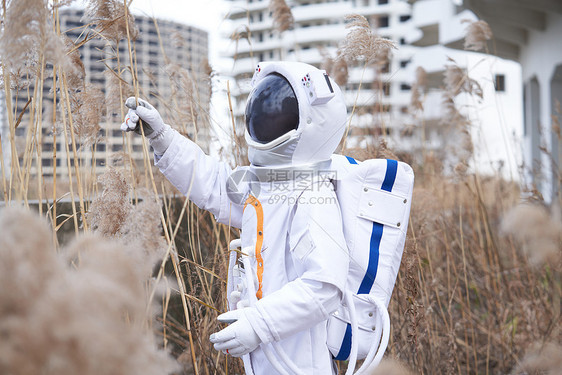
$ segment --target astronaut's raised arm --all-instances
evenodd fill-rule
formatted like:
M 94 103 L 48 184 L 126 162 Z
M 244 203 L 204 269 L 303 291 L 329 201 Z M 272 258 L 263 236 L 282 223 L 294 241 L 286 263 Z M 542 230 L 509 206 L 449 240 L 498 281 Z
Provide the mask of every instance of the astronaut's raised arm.
M 243 207 L 232 203 L 226 193 L 226 184 L 229 176 L 232 171 L 228 164 L 217 160 L 205 154 L 200 147 L 165 124 L 157 110 L 150 104 L 144 100 L 131 97 L 125 103 L 129 110 L 121 127 L 122 131 L 133 131 L 138 134 L 144 134 L 154 150 L 156 165 L 171 183 L 199 207 L 211 212 L 219 222 L 237 227 L 241 226 L 242 211 Z
M 156 165 L 166 177 L 181 193 L 185 195 L 200 208 L 210 211 L 216 218 L 218 222 L 240 228 L 243 207 L 232 202 L 228 197 L 226 191 L 226 184 L 232 170 L 228 164 L 217 160 L 205 154 L 199 146 L 174 130 L 170 129 L 173 134 L 172 141 L 162 156 L 156 156 Z

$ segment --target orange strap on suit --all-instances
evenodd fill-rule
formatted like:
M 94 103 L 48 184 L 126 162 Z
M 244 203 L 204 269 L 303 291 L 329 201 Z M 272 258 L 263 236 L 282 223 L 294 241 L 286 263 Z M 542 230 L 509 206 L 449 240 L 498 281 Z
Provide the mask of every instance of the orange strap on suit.
M 263 209 L 261 204 L 257 198 L 251 195 L 250 195 L 246 201 L 244 205 L 244 211 L 248 204 L 255 208 L 257 220 L 257 231 L 255 249 L 255 256 L 257 263 L 257 269 L 258 289 L 256 293 L 256 297 L 261 300 L 262 296 L 263 269 L 263 259 L 261 255 L 261 251 L 263 244 L 263 219 Z

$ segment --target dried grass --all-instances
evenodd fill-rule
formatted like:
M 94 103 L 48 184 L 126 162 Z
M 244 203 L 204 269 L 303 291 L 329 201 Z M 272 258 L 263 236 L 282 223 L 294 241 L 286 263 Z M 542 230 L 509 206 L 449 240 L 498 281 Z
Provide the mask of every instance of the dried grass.
M 48 61 L 59 63 L 65 58 L 63 43 L 53 31 L 53 29 L 47 0 L 13 0 L 8 2 L 0 42 L 0 52 L 6 64 L 15 69 L 24 65 L 29 64 L 29 61 L 36 61 L 40 56 L 44 55 Z
M 512 236 L 522 245 L 520 249 L 530 259 L 531 263 L 540 266 L 547 265 L 560 270 L 562 259 L 562 223 L 559 218 L 553 217 L 546 207 L 536 204 L 522 204 L 515 207 L 508 212 L 503 219 L 501 228 L 504 233 Z
M 285 0 L 270 0 L 269 9 L 272 14 L 273 25 L 274 29 L 281 33 L 293 27 L 294 23 L 294 18 L 290 8 L 287 4 Z
M 230 239 L 240 236 L 236 230 L 215 223 L 211 215 L 186 202 L 153 168 L 147 152 L 145 166 L 134 164 L 128 151 L 110 156 L 112 168 L 98 182 L 88 182 L 89 168 L 76 162 L 76 169 L 85 183 L 76 188 L 76 174 L 70 179 L 40 179 L 25 185 L 22 171 L 12 164 L 5 198 L 9 206 L 38 197 L 44 204 L 43 215 L 50 219 L 50 228 L 27 212 L 3 209 L 0 221 L 0 334 L 0 374 L 83 374 L 168 373 L 174 366 L 156 346 L 164 346 L 180 363 L 179 373 L 221 374 L 242 372 L 242 363 L 215 352 L 207 337 L 218 329 L 216 314 L 225 310 L 226 250 Z M 372 131 L 376 141 L 345 153 L 361 160 L 377 157 L 407 160 L 415 169 L 416 181 L 407 244 L 390 308 L 392 336 L 387 356 L 398 359 L 417 374 L 555 373 L 561 337 L 560 322 L 560 220 L 553 207 L 547 209 L 539 194 L 534 195 L 535 204 L 518 207 L 522 195 L 517 183 L 474 174 L 469 165 L 474 151 L 470 136 L 471 124 L 455 104 L 456 95 L 482 95 L 478 84 L 453 63 L 446 74 L 443 127 L 450 148 L 413 155 L 392 151 L 379 122 Z M 347 77 L 347 63 L 373 64 L 379 74 L 392 47 L 385 42 L 377 48 L 374 34 L 364 18 L 350 16 L 348 38 L 335 59 L 326 59 L 326 69 L 341 84 Z M 194 89 L 194 78 L 182 67 L 170 65 L 166 67 L 176 94 L 170 101 L 163 97 L 163 117 L 184 131 L 183 125 L 196 121 L 198 126 L 210 126 Z M 126 34 L 122 3 L 90 1 L 90 10 L 99 36 L 115 50 L 117 40 Z M 42 68 L 46 77 L 55 75 L 39 59 L 41 49 L 26 50 L 24 64 L 5 72 L 14 95 L 25 102 Z M 67 79 L 67 88 L 60 89 L 61 72 L 57 69 L 57 104 L 65 92 L 85 103 L 84 76 L 79 54 L 75 50 L 61 67 Z M 110 81 L 104 106 L 110 114 L 120 113 L 122 100 L 136 90 L 124 78 L 132 67 L 122 67 L 106 72 Z M 61 112 L 60 105 L 51 114 L 56 124 L 62 114 L 71 115 L 74 124 L 95 135 L 96 114 L 80 113 L 79 106 Z M 15 154 L 32 161 L 37 151 L 34 139 L 52 142 L 57 133 L 13 139 Z M 78 190 L 89 216 L 81 228 L 75 205 L 52 201 L 73 188 Z M 412 104 L 421 114 L 426 87 L 424 73 L 418 70 Z M 374 372 L 404 374 L 404 369 L 385 361 Z M 70 165 L 85 156 L 82 148 L 75 159 L 69 152 L 61 161 Z M 250 29 L 244 28 L 233 39 L 250 38 Z M 43 3 L 24 0 L 8 3 L 12 6 Z M 202 68 L 210 87 L 212 68 Z M 162 304 L 147 306 L 151 293 Z M 76 45 L 65 38 L 66 52 Z M 165 286 L 153 282 L 153 270 Z M 151 311 L 161 311 L 155 324 Z M 138 186 L 154 186 L 150 193 Z M 450 172 L 454 166 L 462 178 Z M 157 332 L 155 338 L 146 323 Z M 231 152 L 224 157 L 235 160 Z M 153 269 L 155 259 L 161 267 Z M 70 238 L 74 244 L 65 248 Z
M 558 375 L 562 374 L 562 346 L 558 343 L 549 342 L 544 344 L 535 344 L 525 356 L 522 361 L 512 373 L 514 375 Z
M 466 71 L 460 67 L 452 60 L 454 64 L 449 64 L 445 66 L 444 81 L 446 91 L 451 97 L 455 97 L 461 93 L 465 93 L 471 95 L 475 95 L 483 99 L 483 91 L 479 83 L 475 80 L 469 77 Z
M 371 375 L 410 375 L 412 374 L 403 364 L 398 361 L 391 359 L 383 359 L 379 365 L 379 366 L 372 370 L 367 370 L 366 374 Z
M 104 116 L 105 102 L 105 95 L 100 88 L 92 84 L 86 84 L 83 91 L 78 91 L 70 96 L 71 110 L 74 122 L 73 127 L 75 133 L 83 147 L 88 147 L 96 143 L 100 140 L 100 124 Z
M 349 31 L 345 38 L 339 47 L 337 57 L 345 59 L 348 61 L 360 61 L 367 65 L 371 64 L 382 65 L 386 64 L 391 59 L 392 50 L 396 48 L 395 44 L 390 40 L 378 37 L 374 35 L 368 22 L 364 16 L 357 14 L 345 15 L 346 27 Z
M 461 23 L 468 23 L 466 31 L 464 46 L 465 50 L 480 51 L 487 51 L 487 41 L 493 38 L 493 34 L 490 27 L 486 21 L 480 20 L 478 21 L 462 20 Z
M 86 22 L 93 22 L 96 26 L 95 31 L 104 38 L 116 43 L 129 35 L 133 41 L 138 37 L 138 30 L 134 23 L 134 17 L 130 12 L 125 10 L 123 3 L 117 0 L 89 0 L 86 7 L 83 20 Z M 127 32 L 128 28 L 129 34 Z
M 324 69 L 338 85 L 342 87 L 346 85 L 348 81 L 348 64 L 344 58 L 333 58 L 326 49 L 321 48 L 319 51 L 323 58 L 322 65 L 322 69 Z
M 144 328 L 146 301 L 143 284 L 144 277 L 130 260 L 130 253 L 123 251 L 123 246 L 95 237 L 80 237 L 67 249 L 57 254 L 53 248 L 50 239 L 51 230 L 46 223 L 35 215 L 20 209 L 5 209 L 0 216 L 3 234 L 0 240 L 0 275 L 3 287 L 0 292 L 0 328 L 3 338 L 0 342 L 0 373 L 5 374 L 82 374 L 87 375 L 166 374 L 175 371 L 176 365 L 165 352 L 156 348 L 150 331 Z
M 85 69 L 83 62 L 82 62 L 80 53 L 74 41 L 73 41 L 64 34 L 60 36 L 65 46 L 64 51 L 68 57 L 68 64 L 65 65 L 65 72 L 67 76 L 68 84 L 71 87 L 75 89 L 81 89 L 84 87 Z
M 421 67 L 416 67 L 416 78 L 411 88 L 411 94 L 410 105 L 414 110 L 418 110 L 423 111 L 424 107 L 423 106 L 423 100 L 422 96 L 427 90 L 427 72 Z
M 199 108 L 195 104 L 197 101 L 194 96 L 197 91 L 196 83 L 191 73 L 186 69 L 177 64 L 171 63 L 165 66 L 165 70 L 168 75 L 171 87 L 171 97 L 174 105 L 169 108 L 170 110 L 169 114 L 171 117 L 170 123 L 175 125 L 177 131 L 190 138 L 194 136 L 188 132 L 189 125 L 197 124 L 198 118 L 200 114 Z
M 92 229 L 94 231 L 105 237 L 110 237 L 114 236 L 120 231 L 124 224 L 132 209 L 132 205 L 129 201 L 129 194 L 130 186 L 120 172 L 114 168 L 110 168 L 98 179 L 104 188 L 101 195 L 92 202 L 87 218 Z

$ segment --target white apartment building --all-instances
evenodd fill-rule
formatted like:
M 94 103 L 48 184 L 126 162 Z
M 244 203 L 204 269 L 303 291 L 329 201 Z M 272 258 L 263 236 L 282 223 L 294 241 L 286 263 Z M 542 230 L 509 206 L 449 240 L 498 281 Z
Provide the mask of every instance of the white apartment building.
M 299 0 L 287 1 L 295 20 L 293 28 L 280 34 L 272 29 L 272 19 L 269 9 L 270 0 L 235 0 L 230 2 L 228 17 L 230 24 L 228 35 L 231 39 L 230 47 L 224 55 L 233 58 L 232 72 L 224 72 L 233 76 L 237 86 L 233 94 L 237 100 L 234 111 L 240 123 L 239 132 L 243 131 L 242 118 L 251 77 L 258 62 L 276 60 L 299 61 L 321 67 L 325 60 L 325 54 L 335 57 L 338 45 L 348 33 L 344 23 L 344 16 L 355 13 L 363 15 L 369 22 L 376 35 L 394 41 L 398 47 L 388 65 L 377 75 L 374 68 L 349 67 L 349 80 L 344 89 L 349 114 L 354 110 L 349 147 L 364 144 L 374 135 L 387 134 L 387 138 L 395 148 L 407 150 L 409 146 L 400 142 L 400 132 L 405 124 L 403 120 L 410 100 L 410 82 L 412 77 L 407 75 L 405 69 L 417 48 L 406 44 L 405 37 L 408 31 L 411 7 L 406 1 L 398 0 Z
M 412 63 L 406 70 L 413 76 L 415 67 L 422 66 L 428 74 L 428 90 L 424 98 L 424 110 L 422 117 L 426 131 L 426 140 L 433 144 L 432 149 L 445 149 L 456 146 L 454 141 L 442 136 L 447 131 L 448 123 L 443 121 L 443 82 L 445 67 L 449 65 L 455 65 L 465 70 L 468 76 L 478 82 L 483 92 L 483 99 L 474 95 L 460 94 L 455 99 L 455 104 L 460 111 L 470 122 L 469 126 L 474 149 L 471 166 L 478 173 L 493 174 L 501 173 L 506 179 L 521 180 L 522 149 L 521 145 L 523 113 L 521 103 L 522 94 L 521 85 L 521 68 L 518 63 L 482 53 L 468 52 L 463 49 L 468 23 L 479 20 L 474 14 L 460 7 L 453 0 L 421 0 L 412 2 L 411 32 L 406 37 L 408 43 L 420 47 L 412 58 Z
M 536 187 L 542 194 L 546 201 L 559 204 L 562 155 L 560 128 L 562 120 L 561 106 L 562 100 L 562 43 L 559 39 L 562 35 L 562 3 L 558 0 L 519 0 L 515 1 L 499 0 L 463 0 L 455 10 L 456 15 L 447 20 L 433 23 L 434 27 L 420 27 L 422 38 L 437 38 L 440 44 L 453 48 L 462 48 L 463 32 L 450 20 L 457 18 L 482 19 L 489 24 L 494 35 L 491 53 L 521 66 L 509 90 L 523 92 L 516 103 L 505 109 L 506 118 L 514 117 L 514 112 L 522 113 L 523 121 L 513 121 L 513 131 L 519 136 L 520 142 L 519 147 L 523 154 L 520 164 L 523 168 L 522 178 L 527 185 Z M 422 19 L 424 14 L 434 14 L 444 7 L 444 0 L 419 0 L 414 3 L 414 19 Z
M 208 126 L 196 126 L 209 121 L 210 85 L 204 66 L 208 58 L 208 33 L 195 27 L 173 22 L 153 19 L 136 15 L 135 24 L 139 32 L 134 45 L 140 97 L 148 100 L 171 121 L 178 120 L 183 122 L 179 128 L 186 135 L 197 140 L 205 150 L 208 146 Z M 101 90 L 105 97 L 105 106 L 100 124 L 99 140 L 92 148 L 81 150 L 79 160 L 85 171 L 95 167 L 96 174 L 103 173 L 116 153 L 127 152 L 139 168 L 143 168 L 143 151 L 141 138 L 128 135 L 131 149 L 124 149 L 125 144 L 120 125 L 123 118 L 120 108 L 120 95 L 109 97 L 110 86 L 113 76 L 108 69 L 123 71 L 122 78 L 130 84 L 131 76 L 127 67 L 130 63 L 127 41 L 123 39 L 118 46 L 118 51 L 99 38 L 94 38 L 79 48 L 85 72 L 84 82 Z M 54 137 L 52 115 L 53 81 L 52 76 L 44 80 L 43 99 L 44 115 L 42 123 L 41 142 L 42 149 L 41 172 L 44 178 L 52 178 L 54 173 L 63 179 L 68 178 L 67 154 L 63 132 Z M 59 9 L 61 31 L 76 43 L 91 35 L 84 19 L 84 11 L 77 7 Z M 10 151 L 8 122 L 4 110 L 1 114 L 3 152 L 6 166 L 6 175 L 10 172 Z M 29 128 L 29 117 L 26 112 L 16 132 L 16 142 L 25 143 Z M 39 173 L 39 169 L 34 160 L 30 171 L 31 177 Z M 131 86 L 123 85 L 125 98 L 133 93 Z M 21 113 L 26 102 L 19 97 L 17 113 Z M 53 165 L 53 148 L 57 151 L 56 166 Z M 175 93 L 173 81 L 177 83 L 180 94 Z M 178 114 L 178 109 L 183 110 L 184 114 Z M 70 149 L 72 165 L 74 160 Z
M 232 76 L 237 80 L 237 90 L 234 95 L 238 100 L 235 110 L 241 125 L 246 96 L 249 91 L 249 81 L 257 63 L 262 60 L 297 60 L 321 67 L 327 54 L 334 57 L 338 46 L 348 33 L 344 23 L 344 15 L 356 13 L 362 15 L 368 20 L 376 35 L 394 41 L 397 47 L 388 65 L 377 74 L 373 68 L 350 67 L 348 84 L 342 88 L 345 92 L 349 116 L 353 112 L 348 146 L 365 146 L 376 136 L 384 136 L 394 150 L 417 158 L 425 152 L 432 152 L 438 157 L 444 157 L 449 148 L 455 147 L 446 136 L 447 121 L 443 121 L 442 91 L 444 70 L 449 57 L 453 57 L 461 68 L 468 70 L 470 76 L 481 83 L 484 93 L 483 101 L 461 96 L 455 100 L 472 122 L 472 139 L 475 149 L 473 170 L 484 173 L 496 173 L 500 171 L 508 178 L 518 179 L 518 167 L 521 163 L 519 141 L 522 112 L 516 109 L 522 94 L 518 82 L 520 71 L 518 64 L 498 59 L 485 60 L 483 55 L 449 48 L 441 40 L 447 36 L 439 31 L 446 25 L 463 39 L 466 25 L 461 24 L 462 17 L 471 14 L 458 14 L 461 10 L 450 0 L 427 1 L 383 0 L 287 0 L 295 20 L 294 28 L 281 34 L 273 30 L 268 0 L 230 0 L 230 48 L 225 54 L 233 58 Z M 416 67 L 423 67 L 428 73 L 429 90 L 423 95 L 424 109 L 422 114 L 411 109 L 411 87 L 416 76 Z M 502 87 L 496 86 L 496 80 L 502 81 Z

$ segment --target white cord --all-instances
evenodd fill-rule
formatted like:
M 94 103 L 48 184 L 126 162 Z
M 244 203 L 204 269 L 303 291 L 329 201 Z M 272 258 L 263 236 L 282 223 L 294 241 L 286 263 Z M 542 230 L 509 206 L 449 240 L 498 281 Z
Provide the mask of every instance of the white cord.
M 351 350 L 348 363 L 348 367 L 345 375 L 352 375 L 355 369 L 357 360 L 359 335 L 358 328 L 358 321 L 357 321 L 355 305 L 353 299 L 353 294 L 349 292 L 346 292 L 344 298 L 345 302 L 348 307 L 350 315 L 350 322 L 352 331 L 351 336 Z
M 371 296 L 367 296 L 370 302 L 376 305 L 376 311 L 377 317 L 375 334 L 376 336 L 376 343 L 373 344 L 361 368 L 358 370 L 357 375 L 362 374 L 366 369 L 372 370 L 380 363 L 388 345 L 390 334 L 390 320 L 388 312 L 385 305 L 381 302 L 376 300 Z M 382 340 L 381 337 L 381 329 L 382 331 Z M 380 347 L 379 344 L 379 339 L 380 341 Z
M 255 286 L 253 276 L 251 269 L 250 255 L 243 254 L 242 258 L 244 266 L 250 303 L 250 306 L 253 306 L 257 301 Z M 261 344 L 260 346 L 269 361 L 276 370 L 283 375 L 289 375 L 275 356 L 269 349 L 266 344 Z M 276 353 L 285 363 L 288 368 L 294 371 L 295 369 L 298 370 L 292 361 L 287 357 L 285 352 L 281 350 L 277 351 L 274 345 L 273 347 Z M 294 373 L 300 375 L 300 372 L 296 372 Z

